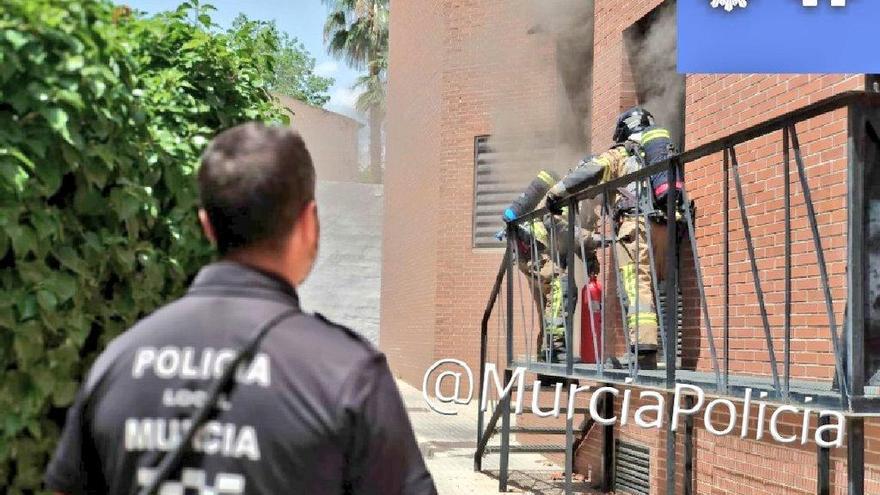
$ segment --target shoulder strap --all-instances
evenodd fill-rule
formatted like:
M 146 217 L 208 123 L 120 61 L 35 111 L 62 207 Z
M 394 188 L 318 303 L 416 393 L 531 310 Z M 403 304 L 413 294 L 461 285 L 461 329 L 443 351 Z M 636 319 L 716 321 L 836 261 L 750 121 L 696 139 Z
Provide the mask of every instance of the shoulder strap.
M 224 370 L 222 375 L 212 383 L 205 402 L 200 409 L 194 412 L 190 417 L 190 425 L 177 447 L 163 456 L 151 481 L 139 491 L 137 495 L 155 495 L 163 482 L 177 470 L 197 431 L 213 414 L 221 393 L 234 385 L 234 378 L 237 368 L 243 363 L 252 358 L 261 341 L 268 332 L 284 320 L 300 312 L 300 308 L 288 308 L 270 319 L 257 328 L 251 337 L 243 347 L 239 349 L 234 358 Z

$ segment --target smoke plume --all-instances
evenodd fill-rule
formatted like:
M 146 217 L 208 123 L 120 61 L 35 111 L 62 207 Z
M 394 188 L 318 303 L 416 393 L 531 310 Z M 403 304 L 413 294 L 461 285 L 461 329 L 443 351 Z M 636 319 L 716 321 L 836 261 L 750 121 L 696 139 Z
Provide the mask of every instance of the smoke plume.
M 683 119 L 685 83 L 685 76 L 676 72 L 677 25 L 675 0 L 669 0 L 627 31 L 625 35 L 626 46 L 640 104 L 654 115 L 658 124 L 668 128 L 671 132 L 674 140 L 680 148 L 683 144 Z
M 543 167 L 561 173 L 573 167 L 589 148 L 587 129 L 590 121 L 589 95 L 592 68 L 593 34 L 592 30 L 593 0 L 511 0 L 505 4 L 504 18 L 490 25 L 484 52 L 490 61 L 490 84 L 496 88 L 511 88 L 495 95 L 489 102 L 492 126 L 491 145 L 500 158 L 531 174 Z M 533 80 L 533 87 L 524 93 L 522 86 Z M 518 73 L 511 80 L 510 68 Z M 506 30 L 515 30 L 513 38 Z M 550 81 L 555 73 L 555 86 Z

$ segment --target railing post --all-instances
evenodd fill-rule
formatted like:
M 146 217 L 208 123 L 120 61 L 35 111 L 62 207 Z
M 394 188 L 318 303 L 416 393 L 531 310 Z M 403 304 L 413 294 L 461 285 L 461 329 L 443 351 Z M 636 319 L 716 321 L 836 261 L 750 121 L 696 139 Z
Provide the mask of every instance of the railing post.
M 684 474 L 683 481 L 684 485 L 683 490 L 684 495 L 693 495 L 694 491 L 693 486 L 694 446 L 694 419 L 692 415 L 688 415 L 685 419 L 684 462 Z M 686 397 L 686 404 L 689 409 L 694 406 L 694 400 L 692 396 Z
M 791 206 L 789 140 L 789 127 L 784 127 L 783 132 L 783 161 L 784 197 L 784 282 L 784 348 L 783 385 L 783 397 L 788 400 L 790 391 L 791 317 L 792 279 L 791 224 Z
M 512 256 L 508 256 L 506 260 L 507 269 L 506 278 L 507 276 L 506 287 L 506 345 L 506 367 L 510 367 L 513 362 L 514 322 L 514 270 Z M 515 242 L 517 233 L 514 225 L 510 223 L 508 231 L 509 247 L 511 251 L 516 248 Z
M 666 336 L 667 340 L 665 344 L 666 360 L 666 388 L 670 390 L 674 389 L 676 380 L 677 334 L 677 311 L 670 308 L 677 308 L 677 292 L 675 288 L 678 277 L 677 229 L 676 215 L 677 205 L 679 199 L 676 187 L 677 157 L 672 157 L 668 163 L 668 190 L 671 194 L 667 195 L 666 213 L 667 219 L 667 259 L 665 287 L 666 293 L 667 309 L 665 313 L 666 321 Z M 672 401 L 669 399 L 667 406 L 666 457 L 666 494 L 675 494 L 676 471 L 675 432 L 671 430 Z
M 599 348 L 599 342 L 596 336 L 596 330 L 593 326 L 594 322 L 593 314 L 594 302 L 590 290 L 586 290 L 587 299 L 585 307 L 581 307 L 581 313 L 586 312 L 590 323 L 589 332 L 593 347 L 594 358 L 596 362 L 597 376 L 600 377 L 603 375 L 603 358 L 602 353 Z M 585 287 L 591 283 L 591 270 L 584 244 L 579 238 L 576 238 L 584 268 L 585 278 Z M 584 301 L 580 301 L 580 295 L 575 287 L 575 292 L 579 302 L 583 305 Z M 584 334 L 584 329 L 582 326 L 581 331 L 582 339 Z M 603 224 L 602 235 L 604 239 L 604 222 Z M 587 356 L 581 356 L 582 362 Z M 603 301 L 598 301 L 599 305 L 603 304 Z M 598 270 L 598 267 L 593 268 Z M 580 213 L 578 208 L 578 214 Z
M 849 304 L 847 313 L 846 338 L 848 363 L 846 372 L 850 393 L 850 408 L 853 400 L 861 397 L 864 392 L 864 336 L 866 328 L 865 311 L 866 300 L 865 273 L 866 259 L 864 250 L 866 218 L 865 211 L 865 190 L 866 168 L 864 163 L 865 121 L 860 106 L 850 104 L 848 126 L 848 161 L 847 174 L 848 198 L 847 283 Z M 864 418 L 849 418 L 847 426 L 848 437 L 847 448 L 848 495 L 864 495 Z
M 617 234 L 617 225 L 611 225 L 610 229 L 612 236 L 611 256 L 613 264 L 612 270 L 614 274 L 616 289 L 619 305 L 625 344 L 626 354 L 628 357 L 628 361 L 627 365 L 630 376 L 633 376 L 633 361 L 636 359 L 632 350 L 630 333 L 627 318 L 627 304 L 622 277 L 620 275 L 621 266 L 619 256 L 616 248 L 619 241 Z M 610 199 L 607 194 L 603 194 L 604 207 L 607 215 L 613 211 L 611 207 Z M 603 316 L 603 347 L 605 342 L 604 327 L 604 313 Z
M 501 399 L 499 406 L 501 409 L 501 445 L 499 465 L 499 492 L 507 492 L 509 464 L 510 444 L 510 432 L 511 420 L 510 416 L 511 410 L 511 399 L 515 390 L 511 390 L 506 396 Z M 512 376 L 511 370 L 506 369 L 504 373 L 504 383 L 509 383 Z
M 730 244 L 729 240 L 730 226 L 730 206 L 729 201 L 730 197 L 729 180 L 730 173 L 729 166 L 729 150 L 724 147 L 723 154 L 723 179 L 722 183 L 723 195 L 723 243 L 722 247 L 723 263 L 723 341 L 724 355 L 723 378 L 723 392 L 729 393 L 729 376 L 730 350 L 729 346 L 730 328 L 730 299 L 729 295 L 730 283 L 730 271 L 729 252 Z
M 504 253 L 490 296 L 489 300 L 485 309 L 481 323 L 481 330 L 479 375 L 477 379 L 479 384 L 478 392 L 479 402 L 477 414 L 478 418 L 477 427 L 477 447 L 474 460 L 474 467 L 475 471 L 482 471 L 482 460 L 483 448 L 481 448 L 481 441 L 484 434 L 485 414 L 482 408 L 483 398 L 484 379 L 488 348 L 488 324 L 498 297 L 502 280 L 507 271 L 507 266 L 511 259 L 511 249 L 514 244 L 509 242 Z
M 577 285 L 575 278 L 575 250 L 578 242 L 575 233 L 575 228 L 577 221 L 577 212 L 578 202 L 573 199 L 569 202 L 568 215 L 568 231 L 566 232 L 568 244 L 568 249 L 566 255 L 566 264 L 567 284 L 566 291 L 568 295 L 566 311 L 566 338 L 569 346 L 566 353 L 566 373 L 570 376 L 573 372 L 574 338 L 574 318 L 578 302 Z
M 694 267 L 702 310 L 705 318 L 707 338 L 712 365 L 716 380 L 716 388 L 721 389 L 722 385 L 722 380 L 718 360 L 711 317 L 708 305 L 702 271 L 702 266 L 699 258 L 696 231 L 693 216 L 690 209 L 689 199 L 684 182 L 685 181 L 684 168 L 679 165 L 678 171 L 679 173 L 678 180 L 682 182 L 682 201 L 686 226 L 694 262 Z
M 566 338 L 567 342 L 566 359 L 566 373 L 569 378 L 573 373 L 574 339 L 574 315 L 578 301 L 577 286 L 575 278 L 575 260 L 576 238 L 575 233 L 577 221 L 577 212 L 578 202 L 571 198 L 569 203 L 568 214 L 568 231 L 566 232 L 568 243 L 566 266 L 567 282 L 566 291 L 568 295 L 566 307 Z M 574 442 L 573 425 L 573 412 L 566 416 L 566 430 L 565 439 L 566 443 L 565 462 L 565 495 L 572 494 L 572 480 L 574 457 L 573 446 Z
M 842 351 L 838 336 L 836 317 L 833 304 L 833 299 L 824 254 L 824 250 L 814 207 L 805 165 L 801 153 L 796 127 L 793 123 L 789 128 L 790 135 L 807 213 L 817 258 L 817 263 L 820 275 L 820 282 L 825 301 L 833 352 L 835 357 L 835 365 L 837 373 L 840 378 L 841 395 L 843 407 L 850 406 L 849 380 L 845 378 Z
M 817 495 L 830 495 L 830 449 L 826 447 L 817 446 Z M 817 427 L 821 427 L 830 424 L 829 417 L 820 415 L 818 420 Z M 823 433 L 822 437 L 823 441 L 829 441 L 829 435 Z
M 513 295 L 514 285 L 513 281 L 514 273 L 512 259 L 507 259 L 506 268 L 506 292 L 507 303 L 506 308 L 506 351 L 507 361 L 505 367 L 505 383 L 509 383 L 512 375 L 511 367 L 513 362 L 513 313 L 514 299 Z M 503 492 L 507 490 L 509 453 L 510 426 L 511 422 L 510 413 L 510 407 L 513 390 L 501 399 L 502 417 L 501 447 L 499 469 L 499 491 Z M 508 224 L 508 237 L 511 250 L 515 249 L 516 229 L 513 224 Z
M 603 441 L 602 464 L 602 477 L 599 489 L 603 492 L 610 492 L 613 486 L 614 472 L 614 424 L 602 425 Z M 614 407 L 614 396 L 610 394 L 604 394 L 602 397 L 602 413 L 604 418 L 609 418 L 613 415 Z
M 735 150 L 732 146 L 729 150 L 736 191 L 739 210 L 751 268 L 753 281 L 763 325 L 764 334 L 769 356 L 771 372 L 776 393 L 781 395 L 781 385 L 778 370 L 778 366 L 772 338 L 768 314 L 766 307 L 754 245 L 751 233 L 743 190 L 738 161 L 736 157 Z

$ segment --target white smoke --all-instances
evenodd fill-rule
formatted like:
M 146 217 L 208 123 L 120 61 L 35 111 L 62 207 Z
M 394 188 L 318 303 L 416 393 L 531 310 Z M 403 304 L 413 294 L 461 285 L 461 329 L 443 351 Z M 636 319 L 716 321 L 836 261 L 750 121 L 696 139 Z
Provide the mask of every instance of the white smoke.
M 502 20 L 487 27 L 486 43 L 483 49 L 490 68 L 521 68 L 526 77 L 546 86 L 549 79 L 546 75 L 556 74 L 556 88 L 537 87 L 523 93 L 521 80 L 510 80 L 510 73 L 504 70 L 496 71 L 497 79 L 489 83 L 495 88 L 510 88 L 510 91 L 501 91 L 489 101 L 492 130 L 491 145 L 501 159 L 515 164 L 515 168 L 534 174 L 540 167 L 562 173 L 573 167 L 589 149 L 588 134 L 590 118 L 589 96 L 592 67 L 593 33 L 593 0 L 511 0 L 505 6 Z M 526 42 L 509 43 L 510 36 L 498 29 L 516 29 Z M 555 101 L 545 96 L 548 92 L 555 94 Z M 532 74 L 544 74 L 536 79 Z
M 675 0 L 667 0 L 658 10 L 648 16 L 643 24 L 637 24 L 627 32 L 626 38 L 627 50 L 640 104 L 654 115 L 658 124 L 668 128 L 677 144 L 682 144 L 685 76 L 676 72 L 677 32 L 676 5 Z

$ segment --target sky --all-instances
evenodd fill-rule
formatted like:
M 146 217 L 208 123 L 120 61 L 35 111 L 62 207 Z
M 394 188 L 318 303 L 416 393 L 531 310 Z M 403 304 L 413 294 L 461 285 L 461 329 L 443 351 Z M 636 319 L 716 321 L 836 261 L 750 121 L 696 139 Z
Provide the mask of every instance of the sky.
M 312 57 L 316 58 L 316 74 L 334 78 L 336 83 L 330 88 L 331 101 L 326 105 L 327 109 L 355 117 L 354 103 L 357 95 L 351 88 L 359 74 L 347 67 L 343 61 L 338 61 L 326 52 L 323 42 L 323 26 L 328 9 L 320 0 L 203 0 L 202 3 L 209 3 L 218 9 L 211 14 L 214 22 L 225 28 L 230 26 L 233 20 L 240 12 L 252 19 L 265 20 L 275 20 L 279 28 L 302 42 Z M 152 13 L 174 9 L 184 0 L 116 0 L 135 9 Z

